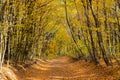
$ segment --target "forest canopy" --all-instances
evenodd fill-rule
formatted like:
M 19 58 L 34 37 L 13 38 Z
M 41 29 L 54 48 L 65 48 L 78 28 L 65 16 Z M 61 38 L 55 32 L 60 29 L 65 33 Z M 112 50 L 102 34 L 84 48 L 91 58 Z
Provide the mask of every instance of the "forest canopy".
M 51 59 L 55 58 L 59 56 L 69 56 L 76 59 L 82 59 L 94 62 L 96 64 L 100 64 L 100 59 L 103 59 L 107 66 L 112 65 L 112 59 L 116 60 L 116 62 L 120 65 L 119 59 L 120 57 L 120 12 L 119 14 L 120 8 L 120 0 L 0 0 L 0 55 L 0 64 L 1 68 L 4 62 L 9 64 L 13 64 L 16 65 L 20 63 L 23 63 L 34 58 L 40 58 L 45 60 L 47 59 Z

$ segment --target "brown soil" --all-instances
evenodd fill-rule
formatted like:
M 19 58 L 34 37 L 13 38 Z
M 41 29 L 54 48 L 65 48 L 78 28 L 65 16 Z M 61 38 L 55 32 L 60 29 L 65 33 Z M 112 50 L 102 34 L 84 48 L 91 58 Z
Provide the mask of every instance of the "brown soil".
M 66 57 L 62 57 L 60 58 L 56 58 L 58 59 L 44 61 L 40 60 L 38 60 L 36 64 L 31 65 L 31 66 L 21 70 L 17 71 L 14 72 L 17 74 L 19 80 L 119 80 L 120 78 L 120 71 L 118 66 L 114 66 L 114 67 L 112 66 L 108 67 L 104 65 L 105 64 L 99 65 L 97 66 L 92 63 L 88 62 L 82 61 L 73 62 L 70 58 Z

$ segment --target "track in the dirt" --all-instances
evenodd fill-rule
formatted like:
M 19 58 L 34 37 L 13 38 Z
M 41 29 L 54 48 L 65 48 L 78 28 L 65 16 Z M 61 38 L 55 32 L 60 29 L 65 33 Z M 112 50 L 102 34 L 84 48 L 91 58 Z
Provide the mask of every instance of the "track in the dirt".
M 62 58 L 58 58 L 53 60 L 44 61 L 40 60 L 39 59 L 37 63 L 25 69 L 27 70 L 23 71 L 25 70 L 21 70 L 15 74 L 19 75 L 18 76 L 19 80 L 114 80 L 112 76 L 111 75 L 106 77 L 107 76 L 101 77 L 102 76 L 105 74 L 102 75 L 102 72 L 95 72 L 94 69 L 96 69 L 96 66 L 95 66 L 91 64 L 90 65 L 83 61 L 75 62 L 71 62 L 70 58 L 66 57 L 60 57 Z

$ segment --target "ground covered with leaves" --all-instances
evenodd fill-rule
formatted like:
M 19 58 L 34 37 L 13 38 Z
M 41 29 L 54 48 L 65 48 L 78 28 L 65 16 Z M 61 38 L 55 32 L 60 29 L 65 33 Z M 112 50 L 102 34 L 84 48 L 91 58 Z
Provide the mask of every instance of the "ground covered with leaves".
M 34 64 L 24 69 L 20 69 L 19 71 L 15 71 L 16 75 L 17 75 L 19 80 L 119 80 L 120 78 L 120 68 L 117 66 L 110 66 L 108 67 L 104 65 L 106 64 L 102 63 L 101 65 L 97 65 L 97 66 L 90 62 L 80 61 L 74 61 L 67 57 L 61 57 L 56 59 L 44 61 L 42 60 L 36 60 L 38 61 Z

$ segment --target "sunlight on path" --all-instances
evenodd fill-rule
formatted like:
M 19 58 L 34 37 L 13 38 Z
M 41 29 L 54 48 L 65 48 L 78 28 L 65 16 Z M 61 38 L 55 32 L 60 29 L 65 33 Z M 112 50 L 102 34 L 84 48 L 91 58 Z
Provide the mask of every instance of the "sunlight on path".
M 27 68 L 26 67 L 26 71 L 22 71 L 21 69 L 21 72 L 17 72 L 18 77 L 19 75 L 19 80 L 98 80 L 98 77 L 101 80 L 113 80 L 113 77 L 112 76 L 108 76 L 106 79 L 106 75 L 104 78 L 102 74 L 100 75 L 99 76 L 99 72 L 95 72 L 96 67 L 90 63 L 85 62 L 83 61 L 79 61 L 75 62 L 71 61 L 71 59 L 67 57 L 60 57 L 62 58 L 58 58 L 53 60 L 49 60 L 45 61 L 40 60 L 39 59 L 37 63 Z M 20 73 L 22 72 L 22 74 Z M 88 65 L 89 64 L 91 65 Z

